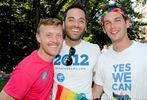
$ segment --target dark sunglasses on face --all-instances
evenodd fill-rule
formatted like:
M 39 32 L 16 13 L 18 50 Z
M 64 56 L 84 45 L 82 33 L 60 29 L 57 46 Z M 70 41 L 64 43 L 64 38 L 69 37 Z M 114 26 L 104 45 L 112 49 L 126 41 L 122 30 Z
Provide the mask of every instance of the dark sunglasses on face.
M 73 62 L 72 56 L 74 55 L 76 51 L 75 48 L 71 47 L 69 51 L 69 53 L 66 59 L 65 60 L 65 64 L 66 66 L 70 66 Z

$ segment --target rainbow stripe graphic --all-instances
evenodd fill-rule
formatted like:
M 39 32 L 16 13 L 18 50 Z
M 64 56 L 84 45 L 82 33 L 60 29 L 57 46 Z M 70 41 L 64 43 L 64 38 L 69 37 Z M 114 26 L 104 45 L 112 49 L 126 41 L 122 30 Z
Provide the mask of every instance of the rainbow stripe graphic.
M 126 94 L 124 95 L 117 94 L 113 92 L 113 100 L 131 100 L 131 97 L 130 99 L 129 95 Z
M 57 89 L 56 98 L 55 100 L 88 100 L 88 99 L 84 97 L 79 94 L 74 92 L 75 91 L 71 91 L 71 90 L 60 85 L 57 85 Z

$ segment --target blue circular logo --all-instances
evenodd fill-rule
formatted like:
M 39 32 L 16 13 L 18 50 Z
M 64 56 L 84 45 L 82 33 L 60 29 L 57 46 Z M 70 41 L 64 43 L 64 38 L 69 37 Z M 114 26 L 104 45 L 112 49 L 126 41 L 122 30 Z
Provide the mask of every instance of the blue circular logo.
M 63 82 L 65 79 L 64 75 L 62 73 L 58 73 L 57 75 L 57 79 L 59 82 Z
M 42 75 L 42 80 L 46 80 L 48 75 L 48 72 L 44 72 Z
M 81 100 L 89 100 L 86 98 L 86 94 L 84 93 L 80 93 L 81 98 L 82 96 Z

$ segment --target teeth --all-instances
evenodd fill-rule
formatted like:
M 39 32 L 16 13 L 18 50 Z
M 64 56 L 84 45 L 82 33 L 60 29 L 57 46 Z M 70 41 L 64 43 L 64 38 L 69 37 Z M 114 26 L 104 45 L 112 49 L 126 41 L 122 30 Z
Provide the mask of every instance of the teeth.
M 78 32 L 80 30 L 78 29 L 72 29 L 73 32 Z
M 116 34 L 118 32 L 116 31 L 112 32 L 110 33 Z
M 49 46 L 55 48 L 58 46 L 52 45 L 54 46 Z

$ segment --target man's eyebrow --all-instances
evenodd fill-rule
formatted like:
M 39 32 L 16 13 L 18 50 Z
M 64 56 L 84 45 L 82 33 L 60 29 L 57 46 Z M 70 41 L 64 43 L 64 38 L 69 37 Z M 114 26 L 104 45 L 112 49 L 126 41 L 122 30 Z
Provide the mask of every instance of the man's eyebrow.
M 84 18 L 79 18 L 82 20 L 87 20 Z
M 121 19 L 123 18 L 119 16 L 117 17 L 113 19 Z
M 68 17 L 66 18 L 68 19 L 74 19 L 74 17 L 70 16 Z M 86 19 L 82 17 L 78 19 L 85 20 L 86 20 Z
M 73 19 L 75 17 L 70 16 L 68 17 L 66 18 L 68 19 Z
M 103 21 L 105 22 L 103 23 L 107 22 L 110 22 L 108 19 Z
M 113 18 L 115 19 L 122 19 L 122 17 L 118 16 L 118 17 Z M 110 20 L 108 19 L 104 20 L 105 22 Z

